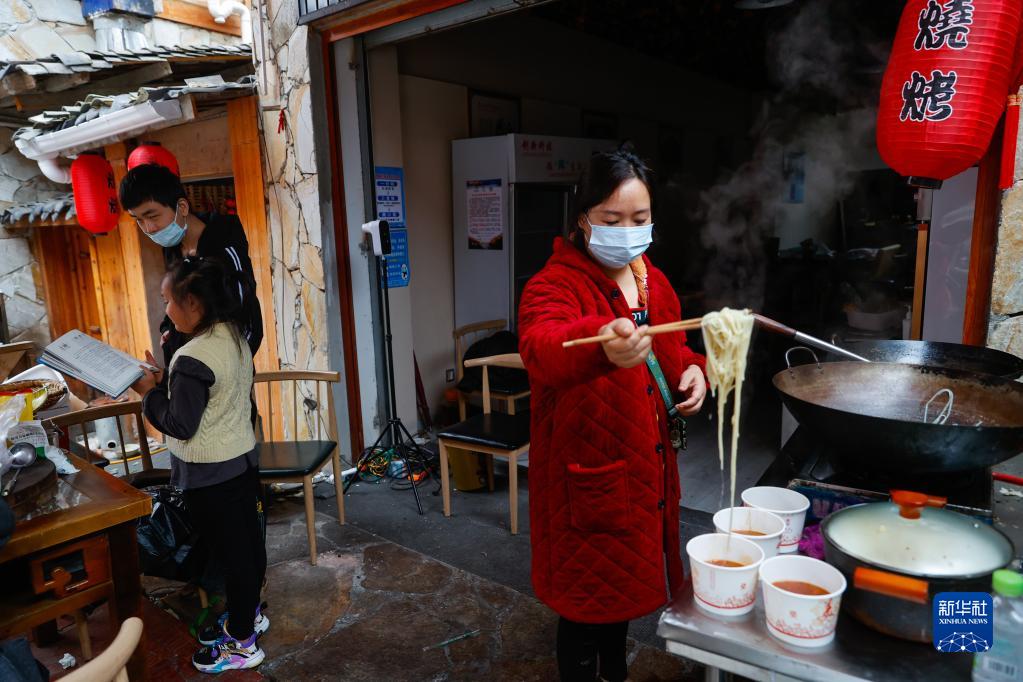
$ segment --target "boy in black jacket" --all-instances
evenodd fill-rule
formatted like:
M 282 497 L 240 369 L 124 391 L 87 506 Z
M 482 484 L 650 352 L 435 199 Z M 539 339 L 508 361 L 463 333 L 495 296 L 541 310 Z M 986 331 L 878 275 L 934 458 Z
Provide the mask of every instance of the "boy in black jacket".
M 192 212 L 180 179 L 166 167 L 155 164 L 144 164 L 130 170 L 120 184 L 119 196 L 122 207 L 135 218 L 143 233 L 163 248 L 165 263 L 168 269 L 185 257 L 219 258 L 226 266 L 245 273 L 249 278 L 254 292 L 255 281 L 245 233 L 237 215 L 197 214 Z M 187 340 L 165 316 L 160 326 L 165 367 L 169 367 L 174 354 Z M 247 328 L 244 333 L 254 357 L 261 343 L 263 332 L 260 308 L 257 301 Z

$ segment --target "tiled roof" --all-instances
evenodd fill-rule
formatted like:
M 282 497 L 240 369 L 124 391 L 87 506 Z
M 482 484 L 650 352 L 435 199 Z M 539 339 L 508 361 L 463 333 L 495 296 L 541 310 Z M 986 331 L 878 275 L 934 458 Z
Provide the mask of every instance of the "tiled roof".
M 110 51 L 70 52 L 30 61 L 0 61 L 0 87 L 8 86 L 8 79 L 19 74 L 36 78 L 50 76 L 97 72 L 112 69 L 122 65 L 135 65 L 163 61 L 174 63 L 179 62 L 210 60 L 238 60 L 251 59 L 251 45 L 201 45 L 191 46 L 150 47 L 134 51 Z M 35 88 L 29 87 L 24 90 L 29 91 Z M 18 94 L 13 90 L 7 94 Z M 16 90 L 19 85 L 13 84 Z
M 236 81 L 204 84 L 190 84 L 160 87 L 144 87 L 134 92 L 117 95 L 90 95 L 81 101 L 54 111 L 46 111 L 29 119 L 32 125 L 18 129 L 14 135 L 15 141 L 26 141 L 47 133 L 67 129 L 126 108 L 141 104 L 175 99 L 188 95 L 201 99 L 213 99 L 222 100 L 250 94 L 256 87 L 255 77 L 250 75 Z
M 74 219 L 75 215 L 73 193 L 66 193 L 52 199 L 12 206 L 0 211 L 0 225 L 9 225 L 26 222 L 31 223 L 44 223 L 52 221 L 62 221 Z

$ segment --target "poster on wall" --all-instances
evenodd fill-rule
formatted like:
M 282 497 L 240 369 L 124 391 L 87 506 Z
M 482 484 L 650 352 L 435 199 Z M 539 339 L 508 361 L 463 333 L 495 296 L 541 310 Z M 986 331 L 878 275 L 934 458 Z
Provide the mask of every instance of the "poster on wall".
M 386 284 L 388 288 L 396 288 L 409 286 L 410 276 L 407 229 L 393 229 L 390 233 L 391 253 L 385 257 L 386 275 Z
M 405 228 L 405 203 L 403 173 L 403 168 L 377 166 L 375 170 L 375 178 L 374 187 L 377 215 L 378 220 L 387 220 L 391 228 Z
M 468 243 L 469 249 L 482 250 L 503 250 L 504 215 L 501 179 L 467 180 L 467 189 Z

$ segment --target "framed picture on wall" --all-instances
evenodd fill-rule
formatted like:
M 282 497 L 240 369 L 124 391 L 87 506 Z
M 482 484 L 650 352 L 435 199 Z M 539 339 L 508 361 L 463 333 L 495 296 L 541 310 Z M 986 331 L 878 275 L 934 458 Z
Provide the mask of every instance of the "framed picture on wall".
M 520 132 L 520 101 L 516 98 L 477 92 L 472 92 L 469 99 L 470 115 L 470 137 L 485 137 Z
M 584 110 L 581 115 L 581 129 L 583 138 L 618 140 L 618 119 L 616 115 L 600 112 L 588 111 Z

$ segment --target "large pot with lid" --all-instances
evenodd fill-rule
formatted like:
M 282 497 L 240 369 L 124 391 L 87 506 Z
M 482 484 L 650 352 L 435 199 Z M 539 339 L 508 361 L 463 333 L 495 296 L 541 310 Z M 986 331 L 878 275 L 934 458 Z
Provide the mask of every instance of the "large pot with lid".
M 1014 551 L 1011 541 L 996 529 L 968 516 L 944 509 L 945 500 L 914 492 L 892 491 L 892 502 L 855 505 L 831 514 L 821 524 L 826 559 L 846 576 L 850 587 L 843 598 L 843 608 L 869 627 L 895 637 L 927 643 L 932 642 L 932 602 L 936 594 L 944 592 L 988 592 L 993 572 L 1008 565 L 1013 559 Z

